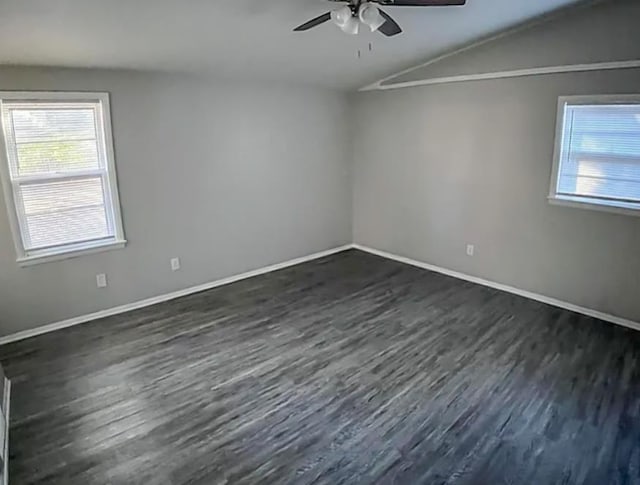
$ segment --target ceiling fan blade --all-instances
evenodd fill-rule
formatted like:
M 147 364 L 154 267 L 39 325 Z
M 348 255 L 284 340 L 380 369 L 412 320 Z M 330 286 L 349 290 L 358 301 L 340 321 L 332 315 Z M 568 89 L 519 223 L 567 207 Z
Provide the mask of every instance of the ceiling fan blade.
M 330 20 L 332 15 L 328 12 L 307 22 L 295 28 L 294 31 L 305 31 L 317 26 Z
M 389 16 L 386 12 L 380 10 L 380 14 L 384 17 L 386 22 L 377 30 L 386 36 L 391 37 L 400 34 L 402 30 L 395 20 Z
M 466 4 L 466 0 L 371 0 L 382 5 L 389 6 L 462 6 Z

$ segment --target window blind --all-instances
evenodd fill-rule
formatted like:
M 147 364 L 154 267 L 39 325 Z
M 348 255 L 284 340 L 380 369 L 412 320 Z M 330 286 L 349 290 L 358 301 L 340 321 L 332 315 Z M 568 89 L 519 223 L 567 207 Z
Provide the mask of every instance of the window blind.
M 577 105 L 565 104 L 561 149 L 556 190 L 557 196 L 621 207 L 640 208 L 640 104 L 613 104 Z
M 15 202 L 16 213 L 25 252 L 41 250 L 96 241 L 115 239 L 113 208 L 109 193 L 109 179 L 99 102 L 41 102 L 3 101 L 2 106 L 3 123 L 9 164 L 9 171 Z

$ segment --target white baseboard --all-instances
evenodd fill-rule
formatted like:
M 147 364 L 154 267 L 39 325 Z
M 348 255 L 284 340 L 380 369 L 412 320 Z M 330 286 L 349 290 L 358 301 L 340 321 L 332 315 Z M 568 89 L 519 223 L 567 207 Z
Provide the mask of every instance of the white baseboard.
M 327 256 L 350 249 L 356 249 L 389 259 L 503 291 L 612 323 L 640 331 L 640 323 L 549 297 L 488 280 L 390 253 L 359 244 L 348 244 L 261 268 L 229 277 L 131 303 L 53 323 L 5 336 L 0 338 L 0 345 L 17 341 L 110 316 L 149 306 L 253 277 Z
M 480 278 L 419 261 L 410 258 L 397 255 L 358 244 L 354 244 L 353 248 L 389 259 L 464 280 L 510 293 L 557 307 L 636 330 L 640 330 L 640 322 L 637 322 L 559 300 L 554 298 L 523 290 L 507 285 Z
M 6 344 L 61 329 L 92 321 L 98 319 L 119 314 L 181 297 L 232 283 L 238 281 L 289 267 L 351 249 L 354 245 L 349 244 L 264 267 L 236 275 L 169 293 L 84 315 L 53 323 L 5 336 L 0 338 L 0 345 Z

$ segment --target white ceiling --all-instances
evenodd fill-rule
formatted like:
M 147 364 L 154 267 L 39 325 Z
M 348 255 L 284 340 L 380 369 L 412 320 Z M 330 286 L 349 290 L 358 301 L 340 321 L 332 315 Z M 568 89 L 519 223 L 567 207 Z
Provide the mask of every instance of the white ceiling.
M 348 36 L 329 23 L 304 33 L 292 33 L 293 27 L 338 6 L 323 0 L 0 0 L 0 64 L 125 68 L 159 70 L 211 72 L 222 77 L 250 77 L 259 79 L 309 83 L 339 88 L 356 88 L 460 45 L 571 3 L 576 0 L 469 0 L 466 7 L 434 7 L 430 8 L 386 7 L 386 11 L 394 16 L 405 32 L 393 39 L 369 33 L 355 37 Z M 357 59 L 358 48 L 364 51 L 361 59 Z M 368 52 L 368 42 L 373 43 L 373 52 Z

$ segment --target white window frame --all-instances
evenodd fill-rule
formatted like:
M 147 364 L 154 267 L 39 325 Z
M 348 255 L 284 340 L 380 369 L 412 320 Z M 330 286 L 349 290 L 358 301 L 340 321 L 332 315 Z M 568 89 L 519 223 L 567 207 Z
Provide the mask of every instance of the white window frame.
M 2 104 L 4 100 L 21 101 L 28 103 L 53 101 L 62 103 L 66 102 L 73 103 L 86 102 L 97 103 L 98 107 L 96 133 L 105 158 L 106 175 L 100 170 L 104 185 L 105 208 L 110 211 L 109 224 L 113 226 L 114 237 L 103 240 L 66 244 L 49 248 L 27 251 L 24 246 L 19 215 L 16 205 L 21 201 L 15 196 L 17 184 L 12 181 L 10 171 L 10 162 L 5 137 L 4 116 L 0 116 L 1 129 L 0 134 L 0 181 L 2 185 L 18 262 L 22 266 L 26 266 L 74 257 L 109 250 L 123 248 L 126 244 L 122 221 L 117 181 L 111 124 L 109 94 L 105 92 L 54 92 L 32 91 L 0 91 L 0 113 L 3 113 Z M 95 170 L 87 170 L 78 175 L 92 174 Z M 65 175 L 61 179 L 72 178 L 76 175 Z M 42 179 L 54 178 L 47 176 Z
M 640 208 L 634 203 L 625 204 L 624 202 L 615 201 L 609 202 L 587 197 L 561 195 L 557 193 L 559 171 L 563 150 L 564 118 L 566 105 L 591 105 L 640 104 L 640 95 L 626 95 L 597 95 L 563 96 L 558 98 L 555 141 L 552 169 L 548 199 L 549 203 L 556 205 L 614 213 L 627 215 L 640 216 Z

